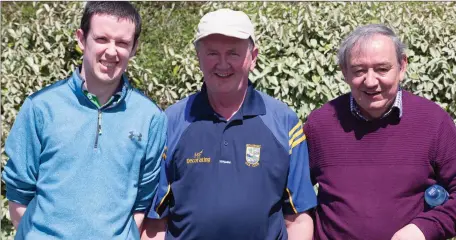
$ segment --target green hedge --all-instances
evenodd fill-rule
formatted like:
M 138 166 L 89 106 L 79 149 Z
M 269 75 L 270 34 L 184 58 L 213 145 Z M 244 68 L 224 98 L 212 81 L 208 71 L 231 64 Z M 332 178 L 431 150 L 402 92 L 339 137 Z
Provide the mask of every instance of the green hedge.
M 304 119 L 312 110 L 339 95 L 348 91 L 348 85 L 342 81 L 343 77 L 337 65 L 336 53 L 342 39 L 357 26 L 369 23 L 384 23 L 392 27 L 408 46 L 409 64 L 408 75 L 404 82 L 404 88 L 438 103 L 456 119 L 456 60 L 455 56 L 456 38 L 456 5 L 452 3 L 334 3 L 327 2 L 315 3 L 304 2 L 282 3 L 215 3 L 202 6 L 203 13 L 221 7 L 245 10 L 256 24 L 260 52 L 257 66 L 251 77 L 258 88 L 287 103 Z M 201 74 L 198 68 L 193 46 L 190 41 L 184 49 L 177 50 L 168 48 L 166 58 L 173 59 L 172 64 L 168 69 L 172 74 L 171 79 L 166 80 L 169 85 L 167 90 L 175 97 L 166 104 L 172 103 L 198 89 L 202 82 Z
M 331 99 L 349 90 L 336 63 L 336 52 L 342 38 L 357 26 L 369 23 L 384 23 L 394 28 L 408 46 L 409 66 L 407 77 L 403 83 L 404 88 L 434 101 L 456 118 L 456 4 L 451 2 L 361 3 L 303 2 L 170 2 L 134 2 L 140 10 L 144 22 L 140 48 L 136 57 L 132 60 L 128 70 L 134 84 L 162 106 L 163 108 L 198 90 L 202 83 L 202 75 L 198 67 L 192 42 L 194 31 L 200 17 L 208 11 L 224 7 L 245 11 L 255 23 L 260 53 L 257 66 L 251 76 L 257 88 L 287 103 L 304 120 L 311 111 Z M 81 61 L 81 52 L 75 41 L 74 32 L 79 25 L 83 2 L 21 2 L 2 2 L 1 27 L 1 75 L 2 147 L 1 170 L 7 160 L 4 151 L 4 143 L 19 108 L 26 96 L 49 84 L 66 77 Z M 9 221 L 4 189 L 2 189 L 2 224 L 1 239 L 9 239 L 14 232 Z

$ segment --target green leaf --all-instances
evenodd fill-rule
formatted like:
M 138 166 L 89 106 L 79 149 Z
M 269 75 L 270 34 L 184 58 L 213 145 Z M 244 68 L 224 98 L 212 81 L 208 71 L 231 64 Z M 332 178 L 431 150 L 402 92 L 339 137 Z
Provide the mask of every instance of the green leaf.
M 266 79 L 270 81 L 269 82 L 275 86 L 278 86 L 279 84 L 276 76 L 266 76 Z
M 44 4 L 43 6 L 44 6 L 47 12 L 50 12 L 50 8 L 48 4 Z
M 310 42 L 310 43 L 312 47 L 316 47 L 317 45 L 317 41 L 315 39 L 311 39 Z
M 10 34 L 12 38 L 16 39 L 17 37 L 17 36 L 14 30 L 12 29 L 7 29 L 8 33 Z

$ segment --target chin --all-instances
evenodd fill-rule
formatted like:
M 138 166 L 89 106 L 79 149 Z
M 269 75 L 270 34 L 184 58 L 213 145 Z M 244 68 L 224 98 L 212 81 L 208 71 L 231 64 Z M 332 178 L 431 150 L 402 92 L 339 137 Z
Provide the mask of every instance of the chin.
M 99 77 L 99 79 L 103 82 L 107 83 L 111 83 L 115 82 L 120 79 L 122 75 L 117 73 L 111 76 L 107 74 L 101 74 Z

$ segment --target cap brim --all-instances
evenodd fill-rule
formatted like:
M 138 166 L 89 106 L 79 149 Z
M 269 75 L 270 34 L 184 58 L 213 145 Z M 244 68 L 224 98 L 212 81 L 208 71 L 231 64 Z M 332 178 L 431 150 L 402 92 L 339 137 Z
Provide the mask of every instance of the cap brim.
M 209 32 L 203 33 L 199 35 L 198 34 L 196 38 L 193 42 L 194 44 L 198 41 L 210 35 L 218 34 L 226 36 L 231 37 L 242 39 L 248 39 L 250 36 L 250 34 L 237 31 L 211 31 Z

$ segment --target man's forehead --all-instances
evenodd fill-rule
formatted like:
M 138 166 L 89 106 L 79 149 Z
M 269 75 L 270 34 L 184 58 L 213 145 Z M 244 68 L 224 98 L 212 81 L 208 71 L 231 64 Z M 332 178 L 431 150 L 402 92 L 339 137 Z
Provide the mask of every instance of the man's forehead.
M 375 58 L 373 57 L 382 58 L 387 58 L 392 57 L 396 58 L 396 54 L 395 47 L 393 41 L 389 37 L 381 35 L 376 35 L 364 38 L 359 40 L 350 51 L 350 59 L 349 57 L 350 62 L 354 62 L 361 58 Z
M 92 22 L 94 18 L 98 18 L 103 17 L 111 18 L 115 19 L 119 22 L 124 21 L 128 21 L 134 24 L 136 23 L 131 19 L 127 17 L 121 17 L 107 13 L 96 13 L 92 15 L 91 20 Z
M 96 23 L 102 21 L 109 21 L 113 20 L 120 24 L 124 24 L 126 23 L 130 25 L 131 25 L 132 30 L 135 30 L 136 26 L 136 24 L 132 19 L 125 17 L 121 17 L 105 13 L 99 13 L 95 14 L 91 17 L 90 22 L 91 28 L 93 28 L 103 24 L 98 23 L 98 24 Z M 97 22 L 93 22 L 96 21 L 98 21 Z
M 214 50 L 219 49 L 236 49 L 247 48 L 249 45 L 249 40 L 247 39 L 243 39 L 235 38 L 227 36 L 219 35 L 221 36 L 208 36 L 204 38 L 199 41 L 201 45 L 205 48 Z
M 134 37 L 135 27 L 135 23 L 131 19 L 125 18 L 120 18 L 116 16 L 107 14 L 94 14 L 91 19 L 91 25 L 89 33 L 96 36 L 98 35 L 119 33 L 123 39 L 130 39 Z M 109 25 L 105 25 L 104 23 L 107 19 L 109 21 L 114 20 L 120 24 L 114 28 Z M 130 32 L 133 34 L 123 34 L 126 32 Z M 129 25 L 125 25 L 126 22 Z

